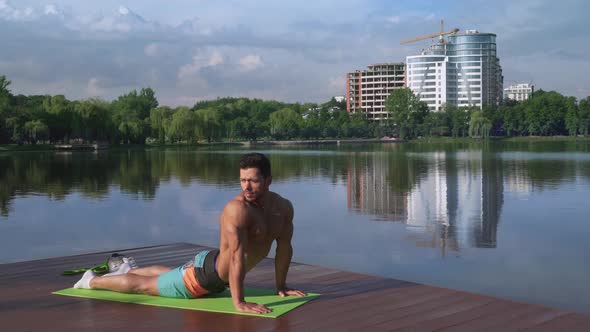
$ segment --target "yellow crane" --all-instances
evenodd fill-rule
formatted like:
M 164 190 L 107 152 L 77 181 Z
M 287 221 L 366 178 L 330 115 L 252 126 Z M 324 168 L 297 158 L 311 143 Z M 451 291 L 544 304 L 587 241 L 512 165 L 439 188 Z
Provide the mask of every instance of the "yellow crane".
M 456 34 L 460 30 L 456 28 L 450 31 L 444 32 L 444 22 L 442 19 L 440 24 L 441 28 L 440 32 L 413 38 L 400 42 L 400 44 L 405 44 L 415 42 L 417 41 L 439 37 L 439 43 L 444 44 L 445 42 L 443 38 L 443 36 Z

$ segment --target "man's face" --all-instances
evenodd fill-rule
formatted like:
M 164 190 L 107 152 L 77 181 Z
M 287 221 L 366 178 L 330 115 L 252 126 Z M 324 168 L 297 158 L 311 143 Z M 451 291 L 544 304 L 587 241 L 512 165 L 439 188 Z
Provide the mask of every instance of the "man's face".
M 259 199 L 262 195 L 268 191 L 271 180 L 270 176 L 265 179 L 260 173 L 259 169 L 255 168 L 249 168 L 245 169 L 240 169 L 240 181 L 243 192 L 244 199 L 250 202 L 253 202 Z

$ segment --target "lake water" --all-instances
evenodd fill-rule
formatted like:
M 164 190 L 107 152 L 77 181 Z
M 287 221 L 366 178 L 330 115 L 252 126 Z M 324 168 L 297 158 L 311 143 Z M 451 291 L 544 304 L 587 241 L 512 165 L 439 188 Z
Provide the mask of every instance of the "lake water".
M 290 199 L 295 207 L 294 261 L 458 289 L 583 312 L 590 312 L 590 143 L 545 142 L 541 143 L 401 144 L 350 145 L 295 148 L 261 148 L 271 159 L 273 170 L 272 190 Z M 95 153 L 0 153 L 0 263 L 178 242 L 218 246 L 218 218 L 225 203 L 239 192 L 237 162 L 244 149 L 181 149 L 117 150 Z

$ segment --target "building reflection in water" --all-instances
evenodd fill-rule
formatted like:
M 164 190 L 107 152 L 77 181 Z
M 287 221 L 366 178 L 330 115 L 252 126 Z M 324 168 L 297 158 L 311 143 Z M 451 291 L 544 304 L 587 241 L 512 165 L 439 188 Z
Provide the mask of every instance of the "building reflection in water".
M 451 152 L 440 151 L 405 156 L 403 161 L 399 163 L 399 155 L 381 154 L 371 154 L 353 157 L 349 160 L 347 179 L 347 204 L 349 209 L 372 215 L 378 220 L 406 223 L 410 239 L 420 246 L 440 248 L 442 256 L 446 255 L 447 250 L 456 251 L 469 247 L 494 248 L 497 244 L 497 227 L 503 202 L 503 178 L 501 158 L 482 151 L 471 151 Z

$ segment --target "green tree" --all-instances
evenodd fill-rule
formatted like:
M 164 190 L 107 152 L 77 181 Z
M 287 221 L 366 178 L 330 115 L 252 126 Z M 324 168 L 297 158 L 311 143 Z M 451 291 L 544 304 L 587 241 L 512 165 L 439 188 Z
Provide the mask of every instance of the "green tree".
M 450 125 L 451 135 L 454 137 L 464 137 L 468 135 L 469 122 L 471 117 L 472 109 L 467 107 L 468 108 L 459 108 L 454 105 L 447 104 L 444 106 L 444 110 L 448 115 Z
M 397 129 L 399 137 L 403 139 L 407 137 L 410 138 L 416 136 L 418 128 L 424 121 L 429 112 L 427 105 L 423 102 L 408 88 L 404 88 L 400 89 L 395 89 L 386 100 L 386 111 L 390 114 L 390 118 Z
M 320 115 L 318 111 L 309 111 L 303 119 L 300 133 L 301 137 L 308 139 L 313 138 L 319 138 L 321 135 L 321 129 L 322 125 L 320 121 Z
M 75 104 L 74 109 L 80 122 L 80 134 L 85 140 L 94 141 L 104 141 L 109 140 L 114 134 L 113 130 L 114 126 L 112 122 L 111 105 L 107 102 L 97 98 L 91 98 L 89 99 L 83 100 Z
M 509 102 L 499 108 L 499 112 L 501 113 L 503 122 L 505 135 L 509 136 L 522 135 L 527 133 L 527 129 L 524 108 L 521 103 L 515 102 Z
M 565 97 L 559 93 L 554 91 L 546 92 L 542 90 L 538 90 L 532 94 L 531 98 L 525 101 L 523 104 L 528 132 L 533 135 L 561 135 L 566 133 L 565 119 L 568 110 L 575 106 L 575 99 Z
M 471 119 L 469 123 L 469 135 L 472 137 L 481 137 L 486 138 L 489 136 L 492 125 L 491 121 L 486 117 L 482 111 L 474 111 L 471 115 Z
M 10 94 L 8 87 L 11 83 L 11 81 L 7 79 L 5 75 L 0 75 L 0 95 L 9 94 Z
M 298 133 L 299 129 L 299 123 L 301 120 L 301 116 L 292 109 L 290 108 L 284 108 L 270 114 L 270 133 L 273 138 L 278 139 L 288 139 L 296 137 Z
M 24 130 L 26 134 L 28 141 L 32 144 L 36 144 L 40 140 L 44 140 L 48 138 L 49 131 L 48 126 L 39 120 L 33 120 L 25 123 L 24 126 Z
M 369 124 L 365 113 L 359 113 L 361 112 L 353 114 L 350 118 L 349 128 L 349 132 L 347 136 L 351 137 L 362 138 L 370 136 Z
M 172 109 L 166 106 L 162 106 L 154 108 L 150 111 L 150 115 L 149 119 L 153 137 L 157 138 L 158 142 L 161 144 L 165 143 L 166 137 L 166 133 L 171 123 L 174 112 Z
M 447 112 L 431 112 L 425 119 L 424 126 L 422 131 L 423 135 L 430 136 L 448 136 L 450 133 L 450 121 L 449 116 Z
M 490 131 L 496 136 L 502 134 L 503 128 L 503 116 L 499 108 L 495 106 L 486 105 L 482 107 L 482 111 L 484 115 L 484 117 L 490 121 L 491 127 Z
M 229 138 L 244 138 L 250 140 L 256 140 L 261 134 L 261 130 L 259 130 L 259 127 L 255 120 L 242 116 L 232 120 L 228 122 L 226 126 Z
M 331 120 L 328 125 L 329 130 L 333 134 L 328 136 L 332 137 L 349 137 L 349 131 L 351 119 L 351 115 L 345 111 L 333 110 L 331 113 Z
M 49 128 L 50 138 L 51 141 L 66 141 L 72 137 L 74 117 L 74 109 L 73 104 L 62 95 L 57 95 L 55 96 L 46 96 L 42 104 L 43 109 L 46 114 L 46 123 Z M 25 107 L 27 106 L 23 105 L 21 106 Z
M 149 117 L 152 109 L 156 108 L 159 104 L 155 96 L 155 92 L 150 88 L 142 88 L 139 94 L 138 99 L 139 118 L 143 120 Z
M 197 134 L 201 137 L 205 137 L 209 143 L 215 138 L 220 137 L 222 130 L 222 120 L 220 112 L 213 108 L 198 109 L 195 114 L 196 116 L 196 122 Z
M 189 142 L 193 140 L 196 136 L 195 133 L 197 120 L 194 112 L 187 107 L 177 107 L 172 117 L 172 119 L 169 127 L 168 128 L 167 134 L 170 139 L 177 142 L 183 140 Z
M 565 123 L 566 129 L 567 129 L 570 136 L 576 136 L 581 126 L 580 125 L 580 121 L 578 109 L 577 107 L 572 107 L 566 114 Z
M 331 112 L 326 109 L 320 108 L 318 115 L 319 129 L 319 136 L 324 137 L 335 137 L 337 134 L 337 126 L 336 126 L 332 116 L 333 112 Z
M 120 96 L 112 104 L 114 116 L 113 117 L 115 125 L 118 128 L 119 134 L 125 143 L 144 144 L 150 128 L 149 123 L 149 117 L 151 109 L 157 107 L 158 103 L 155 98 L 155 94 L 151 88 L 143 88 L 138 95 L 137 90 L 132 90 L 130 93 Z
M 6 121 L 10 115 L 11 109 L 10 105 L 12 98 L 11 92 L 8 88 L 11 83 L 4 75 L 0 75 L 0 143 L 4 142 L 9 139 L 11 135 L 9 132 Z
M 24 124 L 19 117 L 15 116 L 11 116 L 6 119 L 6 125 L 7 129 L 9 129 L 11 134 L 10 139 L 14 142 L 20 145 L 22 142 L 25 136 L 24 131 Z
M 588 136 L 590 129 L 590 96 L 583 99 L 581 100 L 578 106 L 579 114 L 578 112 L 579 120 L 579 133 L 585 136 Z

